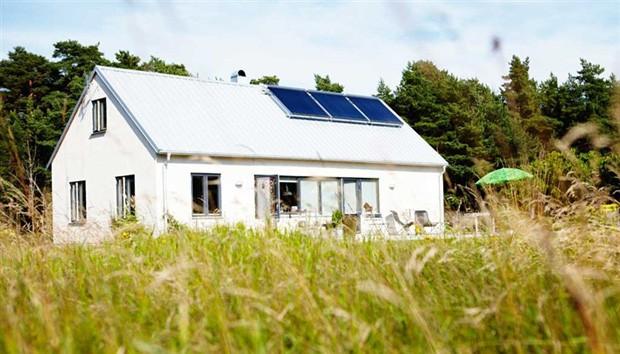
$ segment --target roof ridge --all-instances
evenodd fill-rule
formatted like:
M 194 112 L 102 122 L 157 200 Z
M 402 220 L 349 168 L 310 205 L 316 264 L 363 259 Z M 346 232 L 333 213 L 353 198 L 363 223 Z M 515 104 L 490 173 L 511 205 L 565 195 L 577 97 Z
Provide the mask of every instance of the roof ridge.
M 207 79 L 191 76 L 185 76 L 148 71 L 131 69 L 121 68 L 109 66 L 101 65 L 96 65 L 95 68 L 96 69 L 107 71 L 114 71 L 140 75 L 153 76 L 165 77 L 175 79 L 193 81 L 208 83 L 213 84 L 217 84 L 235 86 L 256 88 L 260 88 L 264 86 L 262 85 L 247 84 L 241 83 L 236 83 L 211 79 Z

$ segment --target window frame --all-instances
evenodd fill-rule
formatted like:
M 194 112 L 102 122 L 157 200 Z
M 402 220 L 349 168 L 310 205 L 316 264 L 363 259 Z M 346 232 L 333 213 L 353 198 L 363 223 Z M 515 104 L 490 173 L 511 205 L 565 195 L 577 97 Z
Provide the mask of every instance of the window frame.
M 105 97 L 97 99 L 91 101 L 92 103 L 91 109 L 92 111 L 92 135 L 96 135 L 103 134 L 107 131 L 107 102 Z M 102 112 L 100 112 L 99 105 L 103 106 Z
M 190 176 L 191 205 L 191 213 L 193 218 L 208 217 L 222 217 L 222 179 L 221 174 L 213 173 L 191 173 Z M 194 198 L 194 193 L 193 178 L 196 177 L 202 177 L 203 181 L 202 194 L 203 192 L 203 213 L 195 213 L 193 208 Z M 217 185 L 218 189 L 217 204 L 217 209 L 220 211 L 216 213 L 209 213 L 209 200 L 208 196 L 209 178 L 218 178 L 219 182 Z
M 283 216 L 291 217 L 295 215 L 302 215 L 307 212 L 302 207 L 303 192 L 301 186 L 301 181 L 306 180 L 315 180 L 318 184 L 318 205 L 319 209 L 317 215 L 321 217 L 328 217 L 332 215 L 324 211 L 323 198 L 323 182 L 329 181 L 337 183 L 338 206 L 340 210 L 344 212 L 344 181 L 354 181 L 357 200 L 356 211 L 355 215 L 368 215 L 372 217 L 381 217 L 380 200 L 380 178 L 339 177 L 305 176 L 277 175 L 254 175 L 255 183 L 255 188 L 257 178 L 264 177 L 269 177 L 274 178 L 276 189 L 274 192 L 275 196 L 275 208 L 274 217 L 279 218 Z M 298 202 L 296 212 L 283 212 L 281 204 L 281 192 L 280 188 L 281 180 L 290 181 L 296 180 L 298 185 L 297 190 L 298 194 L 297 198 Z M 373 210 L 372 214 L 365 214 L 362 201 L 362 181 L 376 182 L 376 201 L 377 205 L 373 206 Z M 256 208 L 257 192 L 255 191 L 255 206 Z
M 116 185 L 115 187 L 116 193 L 116 217 L 122 219 L 127 217 L 136 215 L 136 202 L 135 198 L 136 194 L 136 183 L 135 174 L 130 175 L 115 176 Z M 127 181 L 130 177 L 133 182 L 133 189 L 130 191 L 134 194 L 127 196 Z M 122 182 L 122 189 L 121 194 L 119 194 L 119 182 Z M 130 199 L 129 204 L 126 201 L 129 196 L 129 198 L 133 197 L 133 203 Z M 127 210 L 127 206 L 129 206 L 129 210 Z
M 87 210 L 86 187 L 86 180 L 78 180 L 76 181 L 69 182 L 69 193 L 70 225 L 82 225 L 86 223 L 87 217 Z

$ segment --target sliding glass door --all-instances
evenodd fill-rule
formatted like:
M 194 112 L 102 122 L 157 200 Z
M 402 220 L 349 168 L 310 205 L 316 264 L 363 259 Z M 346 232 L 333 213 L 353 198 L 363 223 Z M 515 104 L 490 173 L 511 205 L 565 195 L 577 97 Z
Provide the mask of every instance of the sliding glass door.
M 276 215 L 277 193 L 277 176 L 255 176 L 255 188 L 256 192 L 255 196 L 256 206 L 256 217 L 259 219 L 266 219 L 271 218 Z

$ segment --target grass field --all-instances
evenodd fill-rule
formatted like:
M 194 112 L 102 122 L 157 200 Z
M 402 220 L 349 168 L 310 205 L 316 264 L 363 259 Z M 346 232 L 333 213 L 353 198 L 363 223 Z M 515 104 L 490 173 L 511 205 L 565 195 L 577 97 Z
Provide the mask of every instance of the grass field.
M 312 238 L 299 233 L 283 234 L 268 230 L 248 230 L 240 226 L 215 229 L 208 232 L 181 231 L 154 239 L 137 230 L 124 230 L 117 239 L 98 246 L 73 245 L 57 246 L 44 242 L 26 240 L 8 231 L 0 232 L 0 352 L 105 352 L 109 353 L 220 352 L 614 352 L 620 351 L 620 233 L 617 228 L 598 223 L 583 223 L 562 227 L 562 232 L 551 232 L 556 226 L 512 219 L 510 236 L 507 230 L 498 236 L 461 240 L 391 241 L 357 242 Z

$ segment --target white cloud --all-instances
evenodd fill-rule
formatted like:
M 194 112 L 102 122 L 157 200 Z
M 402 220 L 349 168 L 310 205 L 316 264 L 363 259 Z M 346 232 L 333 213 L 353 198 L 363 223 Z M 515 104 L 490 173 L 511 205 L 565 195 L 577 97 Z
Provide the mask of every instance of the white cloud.
M 589 18 L 599 16 L 600 11 L 580 16 L 579 7 L 566 9 L 559 5 L 536 6 L 532 4 L 480 4 L 470 5 L 423 3 L 269 3 L 146 3 L 139 2 L 124 6 L 100 5 L 107 14 L 99 21 L 84 20 L 82 25 L 74 23 L 26 30 L 16 27 L 3 28 L 2 49 L 22 45 L 49 55 L 51 43 L 71 37 L 85 43 L 100 42 L 102 50 L 109 56 L 120 49 L 126 49 L 145 57 L 152 54 L 168 60 L 183 63 L 193 72 L 203 77 L 227 77 L 234 69 L 243 68 L 252 77 L 276 73 L 285 85 L 313 87 L 313 73 L 328 74 L 335 80 L 344 84 L 348 92 L 374 93 L 379 78 L 383 77 L 389 85 L 395 86 L 407 61 L 428 59 L 460 77 L 475 77 L 495 88 L 499 86 L 511 55 L 530 56 L 531 72 L 536 79 L 545 79 L 551 70 L 562 79 L 578 69 L 580 56 L 599 64 L 619 74 L 620 10 L 608 15 L 612 21 L 588 22 Z M 501 38 L 502 52 L 491 53 L 491 41 L 495 37 Z

